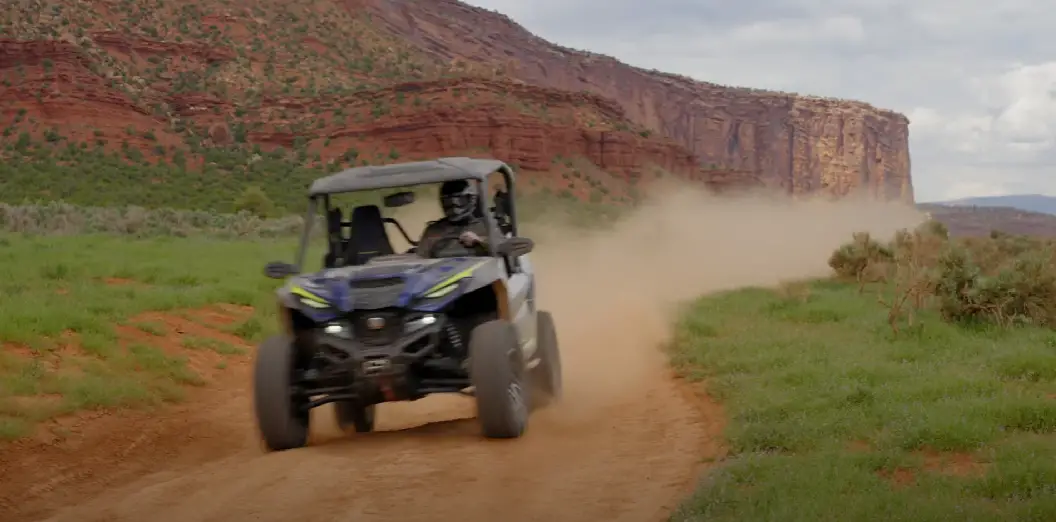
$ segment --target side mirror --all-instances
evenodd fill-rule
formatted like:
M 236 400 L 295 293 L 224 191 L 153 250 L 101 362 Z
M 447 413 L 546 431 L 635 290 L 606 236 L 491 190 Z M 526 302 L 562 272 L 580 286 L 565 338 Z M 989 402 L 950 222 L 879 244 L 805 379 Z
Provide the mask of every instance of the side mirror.
M 387 195 L 383 198 L 384 206 L 388 208 L 396 208 L 412 204 L 415 200 L 415 193 L 411 191 L 403 191 Z
M 264 275 L 269 278 L 276 279 L 283 279 L 289 276 L 298 274 L 299 272 L 295 266 L 289 263 L 277 261 L 267 263 L 264 269 Z
M 534 241 L 525 237 L 513 237 L 505 239 L 497 248 L 498 253 L 502 255 L 516 257 L 527 254 L 534 250 Z

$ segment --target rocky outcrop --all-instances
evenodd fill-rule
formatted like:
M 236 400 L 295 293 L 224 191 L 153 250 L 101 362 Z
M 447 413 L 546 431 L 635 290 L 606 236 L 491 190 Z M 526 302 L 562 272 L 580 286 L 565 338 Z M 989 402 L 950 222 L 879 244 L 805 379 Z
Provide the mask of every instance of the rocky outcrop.
M 0 72 L 6 83 L 0 90 L 0 114 L 5 122 L 12 122 L 15 129 L 37 138 L 47 134 L 51 142 L 58 138 L 74 142 L 106 142 L 114 148 L 123 142 L 144 150 L 158 145 L 173 146 L 180 144 L 180 140 L 166 132 L 164 123 L 155 116 L 141 103 L 137 104 L 127 90 L 121 90 L 115 74 L 108 78 L 101 74 L 98 57 L 89 50 L 72 42 L 56 40 L 18 41 L 0 38 Z
M 115 53 L 155 54 L 185 52 L 203 62 L 228 59 L 234 55 L 195 44 L 178 45 L 135 38 L 125 39 L 110 32 L 93 35 L 91 49 L 63 41 L 17 41 L 0 39 L 0 73 L 20 79 L 0 93 L 4 118 L 40 139 L 53 130 L 67 142 L 103 143 L 111 150 L 133 147 L 149 153 L 158 146 L 183 148 L 182 138 L 171 131 L 175 127 L 193 129 L 206 145 L 231 145 L 233 124 L 244 130 L 240 141 L 262 145 L 266 149 L 281 146 L 289 149 L 302 141 L 325 162 L 355 149 L 360 160 L 382 159 L 393 150 L 402 157 L 431 157 L 481 149 L 527 170 L 548 171 L 555 157 L 583 157 L 613 174 L 633 178 L 652 166 L 707 182 L 711 173 L 700 173 L 696 158 L 676 141 L 631 127 L 621 104 L 589 92 L 572 92 L 508 81 L 469 78 L 408 82 L 343 96 L 334 95 L 266 97 L 254 108 L 246 108 L 212 94 L 143 88 L 137 92 L 134 74 L 112 75 L 110 81 L 97 73 L 103 56 L 112 58 Z M 104 55 L 91 53 L 92 48 L 109 49 Z M 146 107 L 164 107 L 161 112 L 146 111 Z M 383 116 L 376 110 L 387 107 Z M 129 92 L 141 95 L 137 101 Z
M 410 82 L 346 97 L 318 100 L 323 107 L 339 107 L 348 114 L 366 114 L 377 106 L 399 107 L 382 118 L 319 127 L 315 144 L 325 143 L 326 156 L 334 156 L 348 148 L 367 149 L 392 148 L 405 154 L 422 158 L 475 149 L 487 149 L 497 157 L 527 170 L 549 170 L 554 157 L 583 157 L 609 172 L 631 177 L 652 166 L 686 176 L 699 176 L 695 157 L 673 140 L 660 137 L 645 137 L 633 131 L 613 128 L 624 120 L 623 109 L 616 104 L 593 94 L 570 92 L 502 81 L 479 79 L 452 79 L 429 82 Z M 287 146 L 295 137 L 290 133 L 252 132 L 249 141 Z M 515 108 L 524 103 L 536 103 L 547 108 L 545 117 L 520 111 Z M 572 114 L 597 122 L 594 129 L 573 122 Z M 281 107 L 297 101 L 275 99 L 263 104 L 270 107 Z M 395 102 L 400 97 L 419 100 L 416 104 Z M 321 114 L 315 114 L 317 120 L 334 121 Z
M 754 175 L 795 195 L 823 191 L 839 196 L 861 188 L 883 199 L 913 200 L 908 144 L 908 119 L 901 114 L 878 109 L 861 102 L 824 99 L 721 86 L 628 66 L 612 58 L 563 48 L 536 37 L 503 15 L 450 0 L 358 0 L 392 31 L 413 41 L 428 52 L 445 60 L 465 60 L 492 64 L 513 78 L 532 84 L 573 91 L 589 91 L 617 101 L 635 121 L 676 140 L 694 154 L 702 166 Z
M 33 140 L 104 147 L 139 163 L 184 155 L 191 166 L 201 161 L 203 146 L 296 148 L 296 161 L 309 162 L 354 157 L 360 162 L 475 151 L 493 154 L 529 170 L 548 170 L 556 157 L 584 157 L 611 173 L 632 178 L 655 166 L 716 187 L 772 185 L 794 195 L 822 192 L 839 195 L 863 189 L 882 199 L 912 199 L 906 118 L 864 104 L 729 88 L 630 67 L 611 58 L 561 48 L 531 34 L 504 16 L 448 0 L 345 0 L 319 3 L 311 13 L 285 14 L 285 4 L 268 2 L 260 11 L 208 0 L 191 16 L 160 10 L 151 19 L 108 19 L 83 4 L 59 17 L 34 18 L 33 8 L 23 5 L 22 20 L 0 40 L 0 116 L 10 123 L 3 131 L 10 142 L 27 132 Z M 345 31 L 311 30 L 291 20 L 303 15 L 306 24 L 325 29 L 339 22 Z

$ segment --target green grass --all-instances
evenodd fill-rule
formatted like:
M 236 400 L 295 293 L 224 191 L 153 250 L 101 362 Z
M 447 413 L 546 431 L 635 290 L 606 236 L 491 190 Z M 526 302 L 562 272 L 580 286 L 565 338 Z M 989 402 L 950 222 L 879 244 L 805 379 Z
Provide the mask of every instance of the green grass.
M 295 240 L 225 241 L 200 238 L 181 239 L 169 238 L 134 240 L 105 236 L 76 236 L 72 237 L 4 237 L 6 246 L 0 253 L 0 309 L 5 310 L 0 326 L 0 339 L 46 350 L 52 340 L 65 330 L 101 340 L 113 340 L 113 326 L 141 312 L 193 308 L 215 303 L 227 303 L 251 306 L 271 302 L 271 292 L 278 284 L 262 275 L 263 265 L 267 260 L 292 258 Z M 111 285 L 106 279 L 130 280 L 131 284 Z
M 161 340 L 171 334 L 163 323 L 132 319 L 141 312 L 191 309 L 217 303 L 255 306 L 256 314 L 227 328 L 230 332 L 255 342 L 274 329 L 273 291 L 279 283 L 261 275 L 265 261 L 292 258 L 295 240 L 222 241 L 218 239 L 182 238 L 129 239 L 116 236 L 31 237 L 0 235 L 0 311 L 0 340 L 5 348 L 0 353 L 0 440 L 28 434 L 35 423 L 65 413 L 94 408 L 152 405 L 182 399 L 186 385 L 199 385 L 203 382 L 178 354 L 167 353 L 143 339 L 122 349 L 114 326 L 125 323 Z M 187 350 L 206 349 L 226 356 L 245 352 L 241 348 L 210 339 L 185 337 L 182 342 Z M 63 335 L 67 331 L 77 334 L 77 348 L 63 347 Z M 110 278 L 128 281 L 122 285 L 108 282 Z
M 1056 521 L 1056 332 L 1042 329 L 968 329 L 942 322 L 937 316 L 925 315 L 916 327 L 897 336 L 886 326 L 886 311 L 868 292 L 860 296 L 854 286 L 821 280 L 797 292 L 747 289 L 700 299 L 687 310 L 672 348 L 674 364 L 692 379 L 705 379 L 710 392 L 725 406 L 729 419 L 726 435 L 730 456 L 703 479 L 697 490 L 671 519 L 679 521 L 930 521 L 951 520 L 996 521 Z M 982 471 L 975 473 L 944 472 L 926 464 L 928 454 L 970 461 Z M 901 474 L 906 484 L 900 486 L 888 477 Z
M 246 352 L 243 348 L 215 339 L 211 338 L 192 336 L 188 336 L 183 339 L 181 343 L 183 347 L 192 350 L 210 350 L 219 354 L 224 355 L 245 354 Z

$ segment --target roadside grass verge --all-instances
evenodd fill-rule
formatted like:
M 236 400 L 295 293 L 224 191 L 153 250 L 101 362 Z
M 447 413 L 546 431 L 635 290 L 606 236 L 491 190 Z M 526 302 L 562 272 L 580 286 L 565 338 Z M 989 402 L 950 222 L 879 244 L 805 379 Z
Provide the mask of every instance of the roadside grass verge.
M 691 305 L 683 317 L 671 348 L 674 365 L 691 380 L 706 380 L 708 391 L 724 404 L 730 418 L 726 434 L 729 457 L 705 476 L 694 494 L 672 517 L 672 521 L 948 521 L 1056 521 L 1056 331 L 1040 328 L 967 327 L 943 321 L 936 311 L 921 310 L 914 328 L 895 334 L 888 324 L 889 309 L 868 293 L 859 293 L 856 284 L 825 281 L 793 283 L 776 290 L 752 288 L 702 298 Z
M 30 237 L 8 234 L 0 237 L 0 441 L 30 434 L 36 424 L 60 415 L 91 409 L 151 405 L 181 399 L 188 385 L 204 385 L 210 370 L 226 367 L 225 357 L 245 356 L 248 344 L 256 342 L 275 329 L 273 290 L 281 283 L 262 276 L 265 261 L 293 258 L 294 240 L 225 241 L 220 239 L 167 237 L 142 239 L 103 235 Z M 226 310 L 214 311 L 217 304 L 227 304 Z

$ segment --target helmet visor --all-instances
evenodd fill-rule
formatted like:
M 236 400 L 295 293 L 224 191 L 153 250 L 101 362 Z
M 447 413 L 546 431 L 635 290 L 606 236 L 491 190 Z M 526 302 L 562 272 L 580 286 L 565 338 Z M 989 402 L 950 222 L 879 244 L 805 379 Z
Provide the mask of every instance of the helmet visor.
M 457 193 L 441 196 L 441 205 L 445 214 L 449 217 L 461 217 L 472 213 L 474 199 L 471 194 L 463 193 Z

